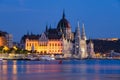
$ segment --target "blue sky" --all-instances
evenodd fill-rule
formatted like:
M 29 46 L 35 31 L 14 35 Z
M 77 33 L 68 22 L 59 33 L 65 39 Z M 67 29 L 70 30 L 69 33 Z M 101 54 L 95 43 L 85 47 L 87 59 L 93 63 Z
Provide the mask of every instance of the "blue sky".
M 14 40 L 15 41 L 19 41 L 23 35 L 27 33 L 28 31 L 33 33 L 38 34 L 42 33 L 45 29 L 46 24 L 47 25 L 49 26 L 50 25 L 54 28 L 56 27 L 59 21 L 62 17 L 63 9 L 65 10 L 66 17 L 69 22 L 70 22 L 72 29 L 72 31 L 74 31 L 76 26 L 77 26 L 77 21 L 79 20 L 81 27 L 83 22 L 85 25 L 86 33 L 88 38 L 105 38 L 116 37 L 120 38 L 120 0 L 0 0 L 0 30 L 6 31 L 9 33 L 13 34 Z

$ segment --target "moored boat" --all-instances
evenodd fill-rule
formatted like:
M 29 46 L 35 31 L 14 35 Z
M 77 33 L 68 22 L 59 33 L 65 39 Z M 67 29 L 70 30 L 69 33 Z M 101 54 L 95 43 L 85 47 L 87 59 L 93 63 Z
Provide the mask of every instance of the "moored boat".
M 40 59 L 41 60 L 55 60 L 55 58 L 54 57 L 43 55 L 45 56 L 41 56 Z

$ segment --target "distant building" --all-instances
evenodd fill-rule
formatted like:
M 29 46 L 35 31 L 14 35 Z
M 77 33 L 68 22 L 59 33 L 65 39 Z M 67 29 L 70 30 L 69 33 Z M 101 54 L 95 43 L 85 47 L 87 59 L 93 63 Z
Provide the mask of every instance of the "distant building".
M 0 36 L 0 46 L 2 46 L 6 45 L 6 40 L 4 36 Z
M 6 34 L 5 37 L 6 37 L 7 45 L 10 49 L 11 48 L 13 47 L 13 36 L 10 34 Z
M 75 32 L 72 32 L 71 29 L 70 23 L 68 21 L 65 17 L 65 13 L 63 11 L 63 15 L 62 18 L 58 23 L 57 28 L 53 28 L 46 26 L 46 30 L 41 34 L 37 35 L 33 34 L 30 34 L 28 33 L 21 38 L 21 47 L 25 49 L 30 51 L 34 51 L 40 54 L 53 54 L 58 55 L 58 54 L 63 56 L 65 58 L 69 58 L 73 57 L 78 58 L 87 58 L 88 56 L 87 46 L 86 41 L 87 39 L 85 34 L 84 23 L 82 28 L 82 32 L 80 35 L 80 31 L 79 24 L 78 22 L 78 27 L 77 27 Z M 95 50 L 92 48 L 91 48 L 91 49 Z
M 0 46 L 8 46 L 9 48 L 13 47 L 13 39 L 12 35 L 6 32 L 0 31 Z
M 98 40 L 110 41 L 118 41 L 120 39 L 116 38 L 98 38 Z

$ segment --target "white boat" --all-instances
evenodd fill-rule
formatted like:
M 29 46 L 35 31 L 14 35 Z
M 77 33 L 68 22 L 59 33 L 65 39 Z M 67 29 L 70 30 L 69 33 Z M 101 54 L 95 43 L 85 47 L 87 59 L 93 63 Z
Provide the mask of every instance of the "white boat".
M 40 60 L 55 60 L 55 58 L 50 56 L 42 56 L 41 55 Z
M 28 60 L 38 60 L 38 57 L 27 57 Z
M 30 60 L 38 60 L 38 58 L 36 57 L 31 57 Z

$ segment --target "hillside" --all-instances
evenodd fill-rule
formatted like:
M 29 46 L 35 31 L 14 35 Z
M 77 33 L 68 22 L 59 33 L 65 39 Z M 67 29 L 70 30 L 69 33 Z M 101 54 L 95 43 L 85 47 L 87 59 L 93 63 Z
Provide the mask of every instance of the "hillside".
M 103 53 L 110 52 L 112 50 L 114 50 L 116 52 L 120 52 L 120 39 L 118 40 L 113 41 L 103 40 L 93 39 L 92 41 L 94 44 L 94 50 L 96 53 L 99 52 Z M 87 44 L 89 41 L 88 39 Z

